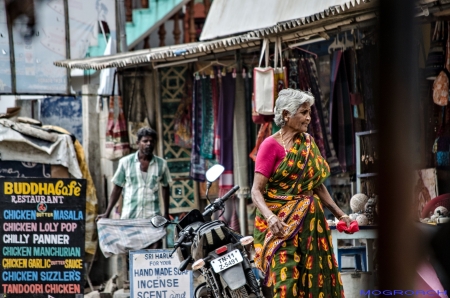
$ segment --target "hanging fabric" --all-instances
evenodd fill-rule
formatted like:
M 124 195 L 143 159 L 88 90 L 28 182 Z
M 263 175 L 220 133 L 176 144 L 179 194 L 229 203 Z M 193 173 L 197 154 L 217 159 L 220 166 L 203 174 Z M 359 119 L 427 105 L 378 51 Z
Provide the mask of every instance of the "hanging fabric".
M 115 86 L 117 78 L 117 73 L 116 71 L 113 86 L 112 93 L 110 97 L 108 120 L 107 126 L 105 147 L 105 158 L 112 160 L 118 159 L 128 154 L 129 154 L 130 150 L 128 138 L 128 134 L 125 116 L 124 115 L 122 97 L 119 89 L 119 95 L 117 96 L 114 95 Z M 118 101 L 118 116 L 117 120 L 114 120 L 114 104 L 116 97 Z
M 345 60 L 344 60 L 342 51 L 335 51 L 333 55 L 332 68 L 332 87 L 330 95 L 330 112 L 332 116 L 332 131 L 331 129 L 334 144 L 339 144 L 337 151 L 337 155 L 343 172 L 352 171 L 354 167 L 354 154 L 353 150 L 354 144 L 353 119 L 353 115 L 350 103 L 350 95 L 346 70 Z
M 214 135 L 213 152 L 216 160 L 219 160 L 219 154 L 220 139 L 218 131 L 219 127 L 219 101 L 220 97 L 219 90 L 219 75 L 214 75 L 214 69 L 211 75 L 212 75 L 213 78 L 211 80 L 212 86 L 212 97 L 213 105 L 214 127 Z M 220 70 L 218 70 L 219 74 Z
M 146 102 L 145 93 L 144 87 L 141 81 L 141 76 L 137 81 L 137 68 L 135 68 L 133 79 L 132 86 L 131 94 L 129 96 L 129 102 L 127 115 L 130 146 L 132 149 L 137 150 L 138 148 L 137 140 L 138 138 L 137 133 L 139 129 L 145 127 L 149 127 L 149 122 L 148 122 Z M 140 91 L 137 94 L 136 90 Z
M 361 80 L 359 72 L 356 52 L 356 48 L 354 47 L 346 51 L 349 53 L 347 56 L 349 72 L 350 88 L 350 101 L 353 110 L 353 114 L 355 118 L 364 119 L 364 107 L 362 94 L 361 89 Z M 354 37 L 354 45 L 355 43 L 355 35 Z
M 211 88 L 212 81 L 209 76 L 205 76 L 201 78 L 202 82 L 202 116 L 201 114 L 202 127 L 201 148 L 200 153 L 203 158 L 209 159 L 213 158 L 214 140 L 214 118 L 213 99 L 212 95 Z
M 114 74 L 112 92 L 109 99 L 109 104 L 108 117 L 106 129 L 105 146 L 105 158 L 112 160 L 114 159 L 114 141 L 113 137 L 114 119 L 114 95 L 115 81 L 117 72 L 115 73 Z
M 363 47 L 362 49 L 357 51 L 358 62 L 359 70 L 361 77 L 363 98 L 364 104 L 364 109 L 366 124 L 366 130 L 373 130 L 377 129 L 375 108 L 374 87 L 374 83 L 375 81 L 373 75 L 374 74 L 373 69 L 377 67 L 376 61 L 377 59 L 377 46 L 369 44 Z
M 252 100 L 251 102 L 253 90 L 251 70 L 248 70 L 248 68 L 244 68 L 243 71 L 244 84 L 245 96 L 245 111 L 246 115 L 251 115 L 252 107 Z M 252 150 L 252 142 L 255 138 L 252 127 L 253 127 L 252 117 L 246 117 L 246 122 L 245 129 L 246 127 L 247 145 L 247 152 L 249 155 Z M 254 171 L 252 166 L 248 166 L 247 169 L 248 181 L 253 181 L 254 177 Z M 248 160 L 248 164 L 251 164 L 250 160 Z
M 312 136 L 319 149 L 321 152 L 322 156 L 326 156 L 326 154 L 324 146 L 322 130 L 319 116 L 318 115 L 316 106 L 315 104 L 311 106 L 311 119 L 310 124 L 308 128 L 308 131 Z M 299 74 L 299 81 L 300 89 L 307 91 L 311 89 L 310 86 L 309 74 L 308 73 L 304 57 L 299 60 L 298 72 Z
M 193 89 L 192 117 L 192 140 L 191 160 L 190 177 L 197 181 L 205 181 L 205 162 L 204 158 L 200 154 L 201 141 L 202 125 L 201 121 L 202 109 L 202 82 L 200 76 L 197 74 L 194 80 Z
M 220 92 L 218 116 L 218 132 L 220 140 L 220 148 L 219 163 L 223 165 L 225 169 L 224 173 L 221 175 L 219 183 L 219 196 L 223 195 L 234 186 L 233 171 L 234 166 L 233 163 L 233 123 L 236 87 L 236 80 L 231 73 L 224 73 L 219 78 L 219 84 Z
M 130 152 L 130 148 L 129 143 L 127 126 L 125 117 L 123 109 L 122 95 L 117 96 L 118 102 L 119 112 L 117 121 L 116 121 L 113 129 L 114 147 L 114 159 L 118 159 L 129 154 Z
M 324 137 L 324 145 L 326 153 L 326 159 L 330 167 L 330 173 L 335 174 L 341 172 L 340 166 L 336 156 L 334 146 L 329 129 L 328 120 L 328 114 L 324 105 L 323 96 L 320 86 L 318 76 L 315 60 L 312 58 L 307 58 L 306 61 L 307 61 L 306 65 L 308 69 L 311 85 L 311 91 L 315 98 L 315 103 L 321 124 Z
M 299 88 L 298 85 L 299 78 L 298 71 L 298 59 L 294 58 L 292 58 L 288 60 L 289 69 L 288 74 L 289 81 L 288 84 L 289 88 L 293 89 L 297 89 Z
M 324 158 L 327 154 L 326 147 L 325 143 L 323 121 L 321 118 L 321 114 L 319 114 L 320 107 L 320 98 L 316 97 L 313 92 L 313 96 L 315 96 L 315 103 L 311 107 L 311 122 L 314 123 L 312 127 L 314 131 L 314 135 L 313 136 L 316 143 L 321 153 Z M 312 81 L 309 66 L 309 62 L 305 58 L 301 58 L 300 61 L 302 70 L 308 83 L 308 90 L 312 92 Z

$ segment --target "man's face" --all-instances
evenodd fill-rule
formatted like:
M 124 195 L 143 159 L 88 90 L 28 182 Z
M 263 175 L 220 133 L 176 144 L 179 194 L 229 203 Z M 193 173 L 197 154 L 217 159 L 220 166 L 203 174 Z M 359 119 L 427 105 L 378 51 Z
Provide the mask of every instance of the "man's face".
M 139 151 L 143 154 L 145 155 L 149 155 L 152 154 L 154 149 L 156 140 L 154 140 L 152 136 L 143 136 L 138 142 Z

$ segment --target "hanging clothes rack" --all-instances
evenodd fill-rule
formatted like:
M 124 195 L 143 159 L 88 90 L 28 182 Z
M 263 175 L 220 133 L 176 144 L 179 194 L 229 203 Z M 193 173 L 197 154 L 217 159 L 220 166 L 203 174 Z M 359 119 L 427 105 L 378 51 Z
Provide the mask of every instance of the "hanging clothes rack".
M 216 60 L 217 61 L 212 61 L 207 65 L 198 70 L 194 73 L 194 75 L 199 73 L 207 69 L 212 66 L 216 65 L 223 66 L 225 68 L 229 68 L 237 64 L 236 63 L 236 62 L 229 64 L 228 65 L 220 62 Z

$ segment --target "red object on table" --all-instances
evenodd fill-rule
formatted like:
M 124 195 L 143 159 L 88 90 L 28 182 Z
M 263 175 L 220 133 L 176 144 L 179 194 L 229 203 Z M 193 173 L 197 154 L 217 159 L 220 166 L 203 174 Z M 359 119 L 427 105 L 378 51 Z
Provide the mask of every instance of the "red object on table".
M 429 217 L 430 212 L 434 212 L 435 209 L 440 206 L 443 206 L 450 210 L 450 193 L 446 193 L 448 194 L 443 194 L 434 198 L 427 203 L 424 207 L 422 211 L 421 217 L 424 218 Z
M 355 221 L 355 220 L 351 222 L 349 227 L 348 228 L 346 222 L 340 220 L 336 226 L 336 229 L 340 232 L 344 232 L 350 234 L 352 234 L 358 231 L 359 231 L 359 227 L 357 221 Z

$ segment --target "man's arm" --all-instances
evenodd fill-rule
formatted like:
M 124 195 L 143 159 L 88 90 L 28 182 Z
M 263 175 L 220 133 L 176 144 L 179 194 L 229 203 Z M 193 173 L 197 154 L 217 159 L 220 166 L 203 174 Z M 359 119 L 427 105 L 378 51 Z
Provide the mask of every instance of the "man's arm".
M 164 205 L 163 210 L 164 208 L 163 216 L 167 219 L 169 220 L 169 211 L 170 201 L 169 186 L 162 186 L 162 190 L 163 202 Z
M 108 218 L 111 212 L 113 207 L 115 206 L 119 199 L 123 188 L 114 184 L 113 190 L 112 190 L 107 208 L 104 214 L 99 214 L 96 219 L 97 221 L 102 218 Z

